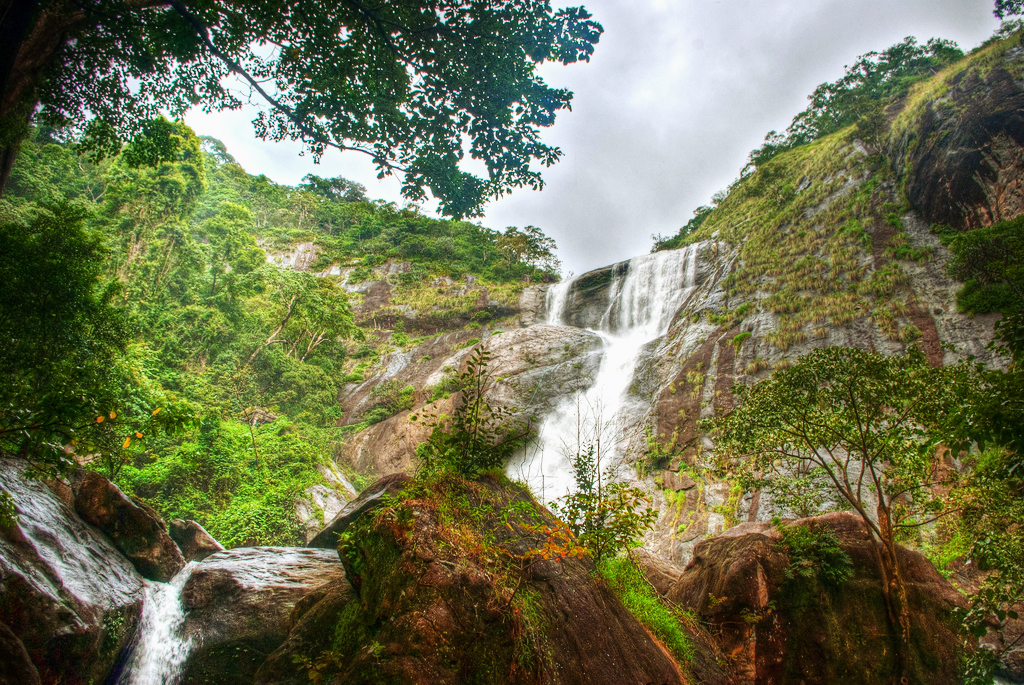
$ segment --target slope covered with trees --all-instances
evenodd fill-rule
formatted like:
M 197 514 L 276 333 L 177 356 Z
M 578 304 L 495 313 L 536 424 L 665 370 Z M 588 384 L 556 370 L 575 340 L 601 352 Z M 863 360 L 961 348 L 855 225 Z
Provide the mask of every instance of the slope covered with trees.
M 198 138 L 185 126 L 157 119 L 150 128 L 153 136 L 173 139 L 174 159 L 147 166 L 145 137 L 99 165 L 92 163 L 51 129 L 38 129 L 24 143 L 2 203 L 5 289 L 2 366 L 4 393 L 0 433 L 3 450 L 24 456 L 44 467 L 61 467 L 88 455 L 122 486 L 147 500 L 168 517 L 198 519 L 226 545 L 302 542 L 294 503 L 333 470 L 331 457 L 340 440 L 338 390 L 377 357 L 382 340 L 365 340 L 342 280 L 351 287 L 388 262 L 406 264 L 395 285 L 412 301 L 436 279 L 476 278 L 479 284 L 516 292 L 526 281 L 558 278 L 553 242 L 534 227 L 497 232 L 468 222 L 433 219 L 416 210 L 368 200 L 359 184 L 310 176 L 296 188 L 245 173 L 218 141 Z M 313 261 L 296 269 L 275 264 L 297 244 L 310 246 Z

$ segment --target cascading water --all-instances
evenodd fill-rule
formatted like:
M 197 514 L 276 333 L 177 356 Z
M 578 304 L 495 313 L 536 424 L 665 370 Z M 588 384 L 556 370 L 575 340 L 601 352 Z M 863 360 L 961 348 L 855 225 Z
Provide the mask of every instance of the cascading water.
M 180 599 L 181 591 L 197 564 L 191 562 L 168 583 L 145 581 L 143 612 L 139 628 L 138 641 L 134 647 L 125 669 L 118 681 L 118 685 L 174 685 L 191 647 L 191 639 L 182 637 L 181 631 L 184 620 L 184 610 Z
M 682 249 L 641 256 L 631 259 L 624 274 L 615 277 L 610 285 L 608 305 L 595 332 L 602 337 L 604 344 L 601 362 L 590 387 L 580 395 L 564 398 L 543 421 L 539 429 L 537 442 L 513 460 L 509 467 L 509 474 L 527 482 L 542 501 L 552 501 L 573 489 L 574 481 L 570 458 L 589 445 L 599 452 L 602 466 L 613 463 L 629 429 L 622 412 L 642 349 L 648 343 L 665 335 L 675 315 L 695 288 L 696 260 L 700 243 Z M 574 279 L 552 286 L 546 296 L 547 324 L 567 325 L 567 308 Z

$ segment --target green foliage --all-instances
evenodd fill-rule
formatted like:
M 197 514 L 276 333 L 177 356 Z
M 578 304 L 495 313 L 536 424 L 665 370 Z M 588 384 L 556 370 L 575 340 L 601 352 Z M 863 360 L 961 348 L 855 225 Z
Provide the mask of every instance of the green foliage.
M 504 233 L 496 239 L 496 248 L 501 253 L 509 267 L 524 263 L 550 274 L 558 274 L 560 270 L 560 262 L 554 254 L 555 244 L 554 240 L 546 235 L 538 228 L 534 226 L 528 226 L 521 230 L 516 227 L 508 227 Z
M 373 405 L 364 415 L 364 420 L 371 424 L 381 421 L 400 412 L 412 409 L 414 402 L 415 388 L 411 385 L 403 386 L 397 381 L 392 379 L 380 383 L 370 391 L 370 399 Z
M 439 399 L 448 397 L 451 394 L 461 390 L 460 381 L 460 376 L 457 374 L 445 374 L 439 383 L 431 387 L 430 398 L 430 403 Z
M 623 482 L 614 482 L 609 471 L 601 472 L 599 447 L 596 439 L 593 443 L 582 444 L 578 453 L 570 458 L 575 484 L 575 491 L 560 497 L 551 507 L 567 525 L 580 544 L 596 561 L 617 555 L 639 544 L 644 535 L 653 525 L 657 515 L 642 491 Z
M 964 56 L 953 41 L 932 38 L 922 47 L 913 36 L 901 42 L 881 52 L 870 52 L 860 56 L 840 80 L 819 85 L 809 97 L 810 103 L 807 109 L 796 116 L 783 135 L 773 131 L 766 136 L 764 144 L 752 152 L 744 174 L 748 174 L 782 152 L 801 146 L 857 123 L 859 134 L 870 142 L 876 143 L 884 125 L 884 107 L 907 93 L 911 85 L 933 75 L 945 66 Z
M 417 454 L 427 471 L 449 471 L 465 478 L 474 478 L 486 471 L 504 466 L 507 461 L 524 443 L 533 430 L 528 422 L 515 416 L 514 410 L 502 407 L 492 408 L 484 397 L 492 384 L 486 370 L 491 355 L 484 348 L 477 348 L 467 362 L 466 370 L 455 376 L 460 392 L 454 412 L 450 417 L 443 414 L 424 414 L 423 421 L 433 430 L 427 441 L 417 446 Z M 421 418 L 414 413 L 409 420 L 417 421 Z
M 777 471 L 766 485 L 772 497 L 772 502 L 778 512 L 792 515 L 801 518 L 816 516 L 834 510 L 849 509 L 849 504 L 841 498 L 837 501 L 834 491 L 834 485 L 825 471 L 808 464 L 799 464 L 791 471 Z
M 790 561 L 785 573 L 788 579 L 818 580 L 827 587 L 837 587 L 853 576 L 853 562 L 842 548 L 834 531 L 824 526 L 802 526 L 792 525 L 779 528 L 782 537 L 780 545 L 785 549 Z
M 678 607 L 671 607 L 664 604 L 630 557 L 607 557 L 598 562 L 598 572 L 634 617 L 650 630 L 668 649 L 680 664 L 686 665 L 692 662 L 695 652 L 687 634 L 680 626 L 680 622 L 688 619 Z
M 882 541 L 893 542 L 893 527 L 918 525 L 922 518 L 931 518 L 945 506 L 940 500 L 921 494 L 921 487 L 932 484 L 938 477 L 937 448 L 943 436 L 942 425 L 955 406 L 954 384 L 961 381 L 962 368 L 932 368 L 919 350 L 914 349 L 906 356 L 888 356 L 853 348 L 819 348 L 742 393 L 743 403 L 728 416 L 703 422 L 706 428 L 716 431 L 721 452 L 747 458 L 750 472 L 768 481 L 781 475 L 819 471 L 828 477 L 835 496 L 848 502 Z M 868 488 L 878 500 L 877 518 L 867 512 Z M 912 501 L 903 496 L 910 491 L 917 493 Z
M 120 460 L 131 443 L 131 436 L 141 430 L 172 430 L 188 419 L 189 409 L 156 383 L 142 380 L 145 355 L 131 343 L 131 323 L 124 310 L 113 305 L 122 292 L 119 283 L 103 284 L 102 267 L 106 255 L 101 234 L 86 228 L 87 211 L 80 205 L 35 206 L 31 219 L 0 222 L 0 246 L 6 257 L 0 271 L 4 286 L 0 298 L 0 413 L 0 450 L 29 459 L 41 466 L 62 469 L 70 464 L 65 445 L 79 451 L 99 453 L 111 462 Z M 174 406 L 157 420 L 152 417 L 154 408 Z
M 693 216 L 674 236 L 668 237 L 664 237 L 660 235 L 653 235 L 652 238 L 654 244 L 651 251 L 654 252 L 682 247 L 687 243 L 687 238 L 697 231 L 715 207 L 706 205 L 698 207 L 694 212 Z
M 744 341 L 751 337 L 752 332 L 748 331 L 745 331 L 738 334 L 732 338 L 731 343 L 737 352 L 743 346 Z
M 165 162 L 178 151 L 166 125 L 153 120 L 163 111 L 176 118 L 198 103 L 209 109 L 237 108 L 243 103 L 224 81 L 233 72 L 248 83 L 253 100 L 265 107 L 254 122 L 257 135 L 270 140 L 299 139 L 317 160 L 328 147 L 365 152 L 383 175 L 400 172 L 405 196 L 414 201 L 425 200 L 427 188 L 448 215 L 480 215 L 485 201 L 520 186 L 542 187 L 535 165 L 550 166 L 562 152 L 540 141 L 540 128 L 552 125 L 557 112 L 570 106 L 571 92 L 548 87 L 537 73 L 538 66 L 551 61 L 567 64 L 588 60 L 603 30 L 582 7 L 553 9 L 547 1 L 490 4 L 450 2 L 441 7 L 411 0 L 358 4 L 288 2 L 229 8 L 217 3 L 170 3 L 142 8 L 105 0 L 80 11 L 68 25 L 42 11 L 32 14 L 24 42 L 37 41 L 17 54 L 12 69 L 32 77 L 19 101 L 6 103 L 0 113 L 0 141 L 9 150 L 17 143 L 30 116 L 51 126 L 72 126 L 83 135 L 81 148 L 97 154 L 115 154 L 121 140 L 147 139 L 147 145 L 132 145 L 132 165 Z M 487 179 L 462 171 L 458 165 L 467 153 L 487 165 Z M 269 53 L 259 47 L 264 40 L 280 48 Z M 348 193 L 349 188 L 326 187 L 332 193 Z M 315 179 L 307 185 L 324 189 Z
M 18 513 L 12 497 L 4 490 L 0 489 L 0 529 L 14 525 L 18 520 Z
M 297 425 L 283 418 L 254 428 L 236 420 L 205 421 L 198 430 L 191 431 L 180 444 L 168 444 L 153 461 L 141 467 L 127 466 L 124 475 L 125 488 L 141 497 L 168 518 L 194 519 L 201 522 L 208 531 L 226 547 L 265 545 L 300 545 L 304 543 L 303 531 L 294 513 L 295 502 L 305 496 L 304 489 L 323 482 L 315 467 L 322 463 L 327 440 L 325 434 L 307 426 Z
M 959 234 L 947 241 L 951 256 L 946 266 L 950 274 L 965 284 L 957 294 L 958 309 L 969 313 L 1002 312 L 1005 316 L 996 324 L 997 348 L 1019 363 L 1024 357 L 1024 216 L 1013 220 Z

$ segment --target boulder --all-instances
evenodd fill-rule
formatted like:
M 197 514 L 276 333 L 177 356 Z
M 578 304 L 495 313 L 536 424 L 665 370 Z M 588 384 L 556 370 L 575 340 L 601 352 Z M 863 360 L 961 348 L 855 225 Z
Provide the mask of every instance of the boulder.
M 91 471 L 81 471 L 75 479 L 75 510 L 82 519 L 106 533 L 124 556 L 128 558 L 144 578 L 166 583 L 184 567 L 185 561 L 180 551 L 168 533 L 164 522 L 151 507 L 133 502 L 115 485 L 98 473 Z
M 224 551 L 224 547 L 211 536 L 198 522 L 191 520 L 186 521 L 179 519 L 173 519 L 170 524 L 168 530 L 170 536 L 178 547 L 186 561 L 200 561 L 218 552 Z
M 315 669 L 322 682 L 335 684 L 534 683 L 608 685 L 625 683 L 676 684 L 687 682 L 675 661 L 620 602 L 587 557 L 543 558 L 547 536 L 537 532 L 556 525 L 550 513 L 534 501 L 528 491 L 501 476 L 487 476 L 473 482 L 444 476 L 402 491 L 381 516 L 364 515 L 351 524 L 352 539 L 343 559 L 358 600 L 346 603 L 340 598 L 325 599 L 298 623 L 291 639 L 261 669 L 259 683 L 305 682 L 290 664 L 304 664 L 302 670 Z
M 342 533 L 363 513 L 380 505 L 384 497 L 392 497 L 398 494 L 411 478 L 401 472 L 386 476 L 367 488 L 355 499 L 350 502 L 318 533 L 308 542 L 307 546 L 312 548 L 333 549 L 337 547 L 338 535 Z
M 24 477 L 26 463 L 0 458 L 0 488 L 12 497 L 19 517 L 15 525 L 0 528 L 0 621 L 24 648 L 42 682 L 66 685 L 104 682 L 110 676 L 126 645 L 130 642 L 141 616 L 143 581 L 130 562 L 122 556 L 105 535 L 87 525 L 41 481 Z M 18 662 L 17 645 L 7 636 L 3 640 L 3 668 L 14 669 Z
M 896 683 L 894 655 L 898 637 L 888 616 L 879 573 L 876 543 L 858 516 L 844 512 L 790 522 L 784 525 L 831 530 L 852 562 L 853 576 L 838 585 L 826 585 L 817 575 L 792 574 L 792 564 L 778 530 L 765 523 L 742 524 L 695 546 L 693 558 L 667 597 L 692 612 L 718 634 L 721 647 L 731 660 L 736 684 L 861 683 L 865 685 Z M 911 682 L 940 685 L 960 683 L 959 669 L 963 653 L 963 638 L 954 623 L 952 610 L 964 600 L 921 554 L 899 547 L 898 554 L 906 585 L 911 614 Z
M 41 685 L 39 674 L 35 666 L 32 662 L 25 647 L 14 633 L 4 624 L 0 622 L 0 685 Z
M 286 641 L 265 660 L 256 673 L 255 682 L 260 685 L 305 685 L 310 682 L 307 667 L 292 658 L 297 654 L 309 651 L 316 652 L 330 652 L 335 635 L 324 627 L 337 624 L 342 611 L 356 598 L 351 586 L 346 580 L 341 580 L 322 592 L 311 593 L 294 607 L 290 621 L 291 630 Z
M 184 586 L 181 599 L 186 615 L 182 633 L 192 641 L 192 648 L 182 668 L 182 681 L 192 685 L 252 683 L 257 670 L 269 654 L 275 651 L 287 638 L 292 627 L 292 612 L 304 597 L 318 593 L 321 598 L 327 589 L 345 585 L 345 572 L 336 552 L 301 548 L 258 547 L 227 550 L 210 556 L 196 566 Z

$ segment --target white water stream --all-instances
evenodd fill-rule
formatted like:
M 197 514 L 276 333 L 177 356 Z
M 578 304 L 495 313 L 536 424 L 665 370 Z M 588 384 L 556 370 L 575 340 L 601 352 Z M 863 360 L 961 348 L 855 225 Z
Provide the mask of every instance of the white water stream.
M 569 457 L 592 445 L 600 459 L 601 469 L 614 464 L 632 429 L 622 412 L 643 347 L 648 343 L 665 335 L 674 317 L 695 287 L 696 261 L 700 243 L 680 250 L 661 252 L 632 259 L 623 275 L 614 277 L 609 289 L 608 305 L 596 329 L 591 329 L 603 339 L 602 359 L 590 387 L 581 394 L 563 398 L 541 424 L 536 443 L 510 462 L 508 471 L 511 476 L 527 482 L 540 500 L 549 502 L 571 491 L 575 485 Z M 546 294 L 547 324 L 568 325 L 570 295 L 575 278 L 551 287 Z
M 197 564 L 191 562 L 168 583 L 145 581 L 143 612 L 138 632 L 138 642 L 134 647 L 125 669 L 118 681 L 118 685 L 175 685 L 191 646 L 191 640 L 183 638 L 181 631 L 184 620 L 184 611 L 180 599 L 181 591 Z

